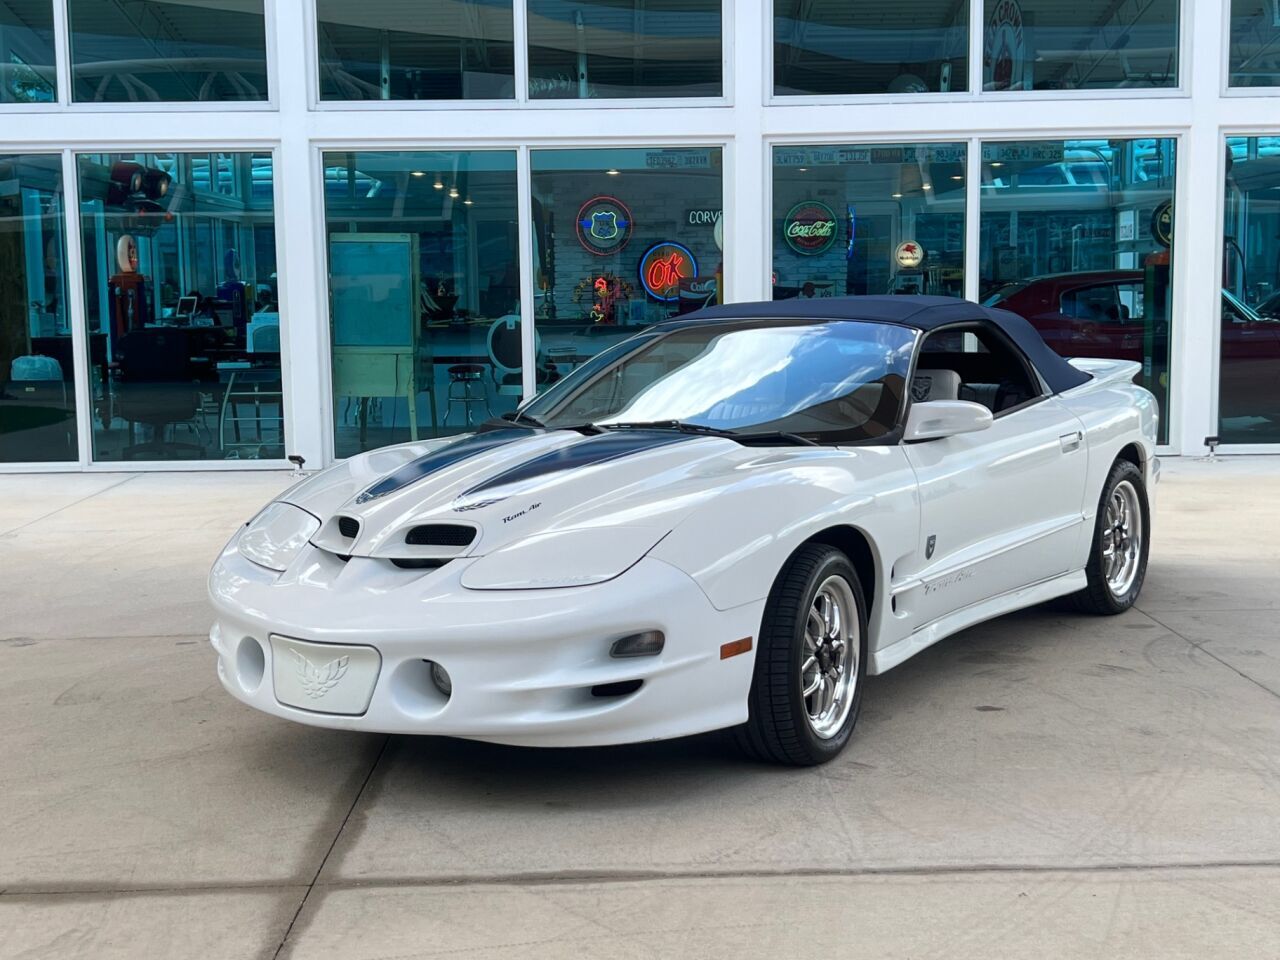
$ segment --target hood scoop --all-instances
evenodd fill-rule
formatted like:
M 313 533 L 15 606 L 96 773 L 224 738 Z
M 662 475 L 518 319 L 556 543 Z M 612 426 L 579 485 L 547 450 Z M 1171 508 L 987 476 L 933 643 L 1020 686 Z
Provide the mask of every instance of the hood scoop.
M 454 548 L 469 546 L 476 539 L 477 531 L 473 526 L 457 524 L 422 524 L 410 528 L 405 536 L 405 544 L 413 546 L 436 546 Z

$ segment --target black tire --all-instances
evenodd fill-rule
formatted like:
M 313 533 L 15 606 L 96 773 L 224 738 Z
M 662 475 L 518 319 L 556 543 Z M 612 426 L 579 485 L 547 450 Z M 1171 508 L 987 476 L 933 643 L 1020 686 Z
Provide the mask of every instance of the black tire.
M 749 702 L 749 721 L 734 730 L 737 743 L 750 757 L 763 761 L 800 766 L 823 764 L 838 755 L 847 743 L 858 718 L 866 673 L 867 651 L 867 609 L 861 584 L 847 557 L 839 549 L 814 543 L 798 550 L 779 574 L 768 597 L 760 633 Z M 822 585 L 834 576 L 846 582 L 856 610 L 858 632 L 856 676 L 847 716 L 834 734 L 823 738 L 813 728 L 802 691 L 802 665 L 806 656 L 805 630 L 810 610 Z
M 1090 556 L 1085 570 L 1089 585 L 1071 598 L 1079 610 L 1099 615 L 1116 615 L 1128 610 L 1136 602 L 1144 583 L 1149 554 L 1151 525 L 1149 508 L 1142 471 L 1128 460 L 1117 460 L 1113 465 L 1100 496 Z M 1137 564 L 1131 584 L 1119 594 L 1107 580 L 1105 555 L 1109 532 L 1107 516 L 1107 505 L 1125 483 L 1135 492 L 1141 523 L 1137 547 Z

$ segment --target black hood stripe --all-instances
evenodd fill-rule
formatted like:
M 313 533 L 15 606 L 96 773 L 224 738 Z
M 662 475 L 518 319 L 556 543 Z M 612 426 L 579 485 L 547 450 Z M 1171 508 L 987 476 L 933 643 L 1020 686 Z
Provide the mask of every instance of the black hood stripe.
M 356 504 L 363 504 L 397 491 L 433 473 L 490 450 L 533 435 L 530 430 L 517 428 L 495 430 L 473 435 L 428 453 L 405 465 L 378 481 L 356 497 Z
M 496 487 L 565 471 L 612 461 L 637 453 L 681 442 L 705 438 L 695 434 L 683 434 L 664 431 L 626 430 L 593 437 L 583 442 L 561 448 L 511 468 L 465 491 L 463 497 Z

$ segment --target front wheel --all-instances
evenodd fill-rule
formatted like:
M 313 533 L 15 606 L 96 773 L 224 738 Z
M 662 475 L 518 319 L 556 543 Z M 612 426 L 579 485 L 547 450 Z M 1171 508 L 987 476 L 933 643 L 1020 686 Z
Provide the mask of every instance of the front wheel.
M 867 639 L 867 612 L 860 581 L 845 555 L 833 547 L 813 543 L 798 550 L 779 575 L 767 600 L 749 699 L 749 720 L 736 731 L 739 744 L 756 759 L 794 765 L 816 765 L 832 759 L 844 748 L 856 723 L 866 671 Z
M 1074 596 L 1077 604 L 1084 611 L 1104 615 L 1120 614 L 1134 605 L 1142 588 L 1148 563 L 1150 518 L 1142 471 L 1130 461 L 1120 460 L 1113 465 L 1100 500 L 1093 543 L 1086 571 L 1088 586 Z

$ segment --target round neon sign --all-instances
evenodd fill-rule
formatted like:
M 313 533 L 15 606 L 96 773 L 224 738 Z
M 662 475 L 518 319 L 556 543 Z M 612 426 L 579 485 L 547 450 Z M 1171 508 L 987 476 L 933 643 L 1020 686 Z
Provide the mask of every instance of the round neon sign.
M 668 302 L 678 300 L 681 280 L 694 280 L 698 275 L 698 265 L 693 253 L 686 247 L 676 242 L 664 241 L 651 246 L 639 261 L 639 279 L 647 294 L 656 300 Z

